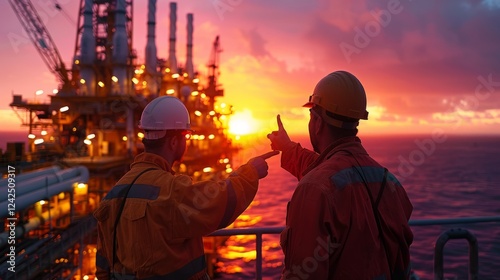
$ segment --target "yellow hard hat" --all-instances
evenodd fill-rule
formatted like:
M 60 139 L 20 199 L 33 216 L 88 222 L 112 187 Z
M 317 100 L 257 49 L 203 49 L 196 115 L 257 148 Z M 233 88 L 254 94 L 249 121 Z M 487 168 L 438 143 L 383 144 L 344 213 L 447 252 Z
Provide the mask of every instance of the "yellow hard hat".
M 366 96 L 365 91 L 360 81 L 351 73 L 344 71 L 337 71 L 329 74 L 320 80 L 317 84 L 312 95 L 309 98 L 309 102 L 304 105 L 304 107 L 310 107 L 317 105 L 327 111 L 322 113 L 322 118 L 328 123 L 337 127 L 348 128 L 352 129 L 356 127 L 359 119 L 368 119 L 368 113 L 366 110 Z M 335 117 L 337 116 L 344 117 L 356 120 L 355 122 L 348 122 Z

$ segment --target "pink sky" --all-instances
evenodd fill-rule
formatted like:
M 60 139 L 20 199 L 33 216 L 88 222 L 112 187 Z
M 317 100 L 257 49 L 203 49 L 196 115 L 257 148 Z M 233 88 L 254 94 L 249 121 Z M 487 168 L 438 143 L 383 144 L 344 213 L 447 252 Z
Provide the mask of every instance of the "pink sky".
M 293 133 L 307 132 L 308 111 L 300 107 L 307 99 L 319 79 L 334 70 L 346 70 L 355 74 L 365 86 L 370 114 L 368 121 L 363 121 L 360 127 L 361 133 L 430 133 L 437 128 L 449 133 L 500 133 L 500 16 L 500 1 L 430 0 L 415 1 L 403 0 L 370 1 L 366 0 L 344 1 L 318 0 L 305 1 L 223 0 L 178 1 L 177 57 L 180 64 L 185 61 L 186 13 L 194 13 L 194 63 L 198 71 L 205 74 L 212 43 L 216 35 L 221 36 L 221 79 L 226 95 L 221 101 L 232 104 L 236 111 L 245 112 L 255 119 L 256 129 L 264 133 L 275 128 L 275 114 L 281 114 L 286 128 Z M 0 27 L 0 75 L 2 79 L 0 86 L 0 112 L 6 124 L 0 130 L 20 129 L 20 122 L 8 105 L 12 100 L 11 93 L 22 94 L 24 98 L 34 98 L 36 90 L 41 89 L 48 93 L 57 87 L 56 79 L 46 66 L 25 33 L 7 1 L 0 1 L 0 14 L 3 23 Z M 78 1 L 68 0 L 31 0 L 42 17 L 66 64 L 70 65 L 75 44 Z M 147 1 L 134 1 L 134 47 L 142 64 L 146 42 Z M 156 34 L 159 58 L 166 58 L 168 51 L 169 1 L 158 1 Z M 54 10 L 54 1 L 62 6 L 64 13 Z

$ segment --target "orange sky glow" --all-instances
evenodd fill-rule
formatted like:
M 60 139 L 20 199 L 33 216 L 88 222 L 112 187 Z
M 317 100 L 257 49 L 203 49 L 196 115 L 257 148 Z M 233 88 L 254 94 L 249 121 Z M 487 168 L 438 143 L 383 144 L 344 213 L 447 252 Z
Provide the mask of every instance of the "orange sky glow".
M 194 13 L 194 61 L 196 70 L 205 75 L 213 40 L 220 35 L 222 49 L 220 81 L 226 93 L 219 101 L 232 105 L 240 121 L 239 127 L 248 126 L 250 131 L 262 136 L 276 129 L 276 115 L 280 114 L 286 129 L 292 134 L 306 134 L 309 112 L 302 107 L 319 79 L 334 70 L 347 70 L 356 75 L 364 85 L 368 100 L 369 121 L 361 121 L 360 134 L 429 133 L 437 129 L 453 134 L 495 134 L 500 132 L 500 38 L 497 28 L 500 24 L 500 2 L 493 0 L 474 1 L 458 0 L 436 1 L 427 0 L 421 1 L 394 0 L 380 1 L 357 0 L 353 1 L 333 1 L 327 0 L 299 1 L 194 0 L 178 1 L 177 60 L 184 64 L 186 47 L 186 13 Z M 56 77 L 49 71 L 27 36 L 7 1 L 1 1 L 0 12 L 3 23 L 0 27 L 0 78 L 0 111 L 3 121 L 0 131 L 24 130 L 19 119 L 8 105 L 12 100 L 12 93 L 19 94 L 28 99 L 34 99 L 36 90 L 42 89 L 47 94 L 57 87 Z M 76 35 L 76 26 L 79 1 L 59 0 L 62 11 L 55 10 L 53 1 L 31 0 L 40 14 L 67 65 L 71 65 Z M 147 1 L 134 1 L 134 49 L 138 52 L 138 63 L 143 63 L 146 40 Z M 169 1 L 157 1 L 156 41 L 159 58 L 168 58 Z M 41 101 L 49 101 L 45 94 L 37 97 Z

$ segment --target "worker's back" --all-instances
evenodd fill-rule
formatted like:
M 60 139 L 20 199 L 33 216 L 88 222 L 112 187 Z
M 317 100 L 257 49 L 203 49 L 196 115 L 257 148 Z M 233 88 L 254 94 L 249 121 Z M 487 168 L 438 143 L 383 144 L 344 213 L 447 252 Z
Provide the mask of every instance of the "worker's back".
M 173 175 L 166 163 L 161 157 L 150 153 L 144 153 L 136 157 L 130 171 L 122 177 L 103 200 L 94 215 L 98 221 L 98 233 L 99 237 L 97 262 L 99 279 L 106 279 L 108 272 L 107 268 L 115 273 L 133 276 L 139 279 L 154 276 L 170 276 L 174 279 L 206 279 L 206 268 L 202 237 L 219 228 L 226 227 L 250 204 L 257 190 L 258 180 L 256 172 L 250 165 L 245 165 L 238 169 L 243 176 L 231 176 L 225 181 L 209 181 L 193 184 L 189 176 Z M 115 222 L 124 197 L 125 190 L 140 173 L 150 168 L 136 180 L 129 192 L 117 226 L 115 255 L 113 264 L 113 243 Z

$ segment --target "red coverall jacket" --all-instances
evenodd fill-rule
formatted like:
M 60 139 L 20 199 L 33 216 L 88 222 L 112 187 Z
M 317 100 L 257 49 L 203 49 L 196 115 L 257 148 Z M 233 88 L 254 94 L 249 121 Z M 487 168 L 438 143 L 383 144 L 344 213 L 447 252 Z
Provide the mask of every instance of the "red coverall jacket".
M 384 177 L 384 168 L 368 155 L 358 137 L 346 137 L 335 142 L 320 155 L 295 144 L 282 153 L 281 166 L 300 180 L 287 209 L 286 227 L 281 236 L 281 245 L 285 255 L 285 265 L 283 270 L 282 279 L 350 279 L 359 280 L 386 279 L 408 279 L 410 264 L 409 247 L 413 239 L 413 235 L 408 223 L 413 207 L 403 187 L 392 174 L 388 173 L 385 187 L 378 208 L 381 217 L 380 221 L 386 248 L 382 245 L 381 238 L 375 218 L 371 200 L 363 181 L 363 176 L 375 201 Z M 394 272 L 391 278 L 390 267 Z
M 175 175 L 166 161 L 161 157 L 151 153 L 142 153 L 135 158 L 130 171 L 123 176 L 101 202 L 94 215 L 98 222 L 98 235 L 96 264 L 97 268 L 96 276 L 101 280 L 109 278 L 108 271 L 112 271 L 121 278 L 125 275 L 130 278 L 142 279 L 154 276 L 162 276 L 162 279 L 206 279 L 206 268 L 202 236 L 229 225 L 246 209 L 253 199 L 258 188 L 258 175 L 256 169 L 250 164 L 242 165 L 225 180 L 193 183 L 190 177 L 183 175 Z M 113 230 L 117 213 L 124 196 L 122 190 L 126 188 L 140 172 L 151 167 L 155 169 L 143 174 L 136 180 L 129 193 L 117 228 L 116 262 L 112 268 Z

